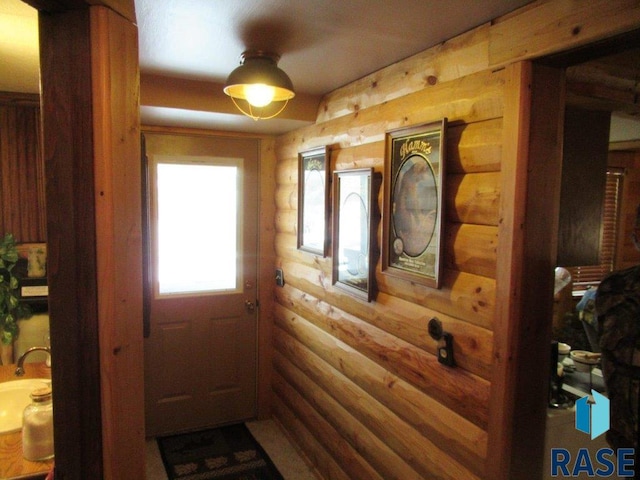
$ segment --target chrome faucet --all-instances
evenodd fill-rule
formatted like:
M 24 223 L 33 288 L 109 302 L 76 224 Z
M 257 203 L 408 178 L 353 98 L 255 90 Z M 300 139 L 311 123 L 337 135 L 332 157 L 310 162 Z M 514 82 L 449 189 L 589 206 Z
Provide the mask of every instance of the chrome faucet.
M 24 367 L 24 362 L 26 357 L 31 353 L 35 351 L 43 351 L 50 354 L 50 347 L 43 347 L 37 346 L 28 349 L 22 354 L 18 360 L 16 369 L 14 373 L 15 376 L 22 376 L 25 374 Z

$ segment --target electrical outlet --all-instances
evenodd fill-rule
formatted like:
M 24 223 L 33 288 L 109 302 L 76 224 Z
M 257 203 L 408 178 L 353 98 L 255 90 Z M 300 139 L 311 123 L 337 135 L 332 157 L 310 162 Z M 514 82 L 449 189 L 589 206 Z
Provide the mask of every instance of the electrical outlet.
M 277 286 L 282 287 L 284 286 L 284 277 L 283 270 L 280 268 L 276 268 L 275 278 Z

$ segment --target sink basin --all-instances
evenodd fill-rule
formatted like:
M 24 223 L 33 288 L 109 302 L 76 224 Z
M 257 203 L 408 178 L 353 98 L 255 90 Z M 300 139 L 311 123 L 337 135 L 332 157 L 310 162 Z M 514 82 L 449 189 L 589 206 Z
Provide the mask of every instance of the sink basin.
M 51 385 L 50 379 L 26 379 L 14 380 L 0 383 L 0 434 L 13 432 L 21 430 L 22 426 L 22 415 L 24 408 L 31 402 L 30 393 L 35 389 Z

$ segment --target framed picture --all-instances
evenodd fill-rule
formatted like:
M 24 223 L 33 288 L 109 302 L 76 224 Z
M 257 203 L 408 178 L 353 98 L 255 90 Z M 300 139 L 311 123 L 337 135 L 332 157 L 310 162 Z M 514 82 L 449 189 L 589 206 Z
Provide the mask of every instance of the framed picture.
M 384 273 L 402 278 L 431 287 L 439 288 L 441 277 L 443 223 L 443 184 L 445 161 L 445 145 L 447 118 L 439 122 L 387 132 L 386 139 L 384 213 L 383 218 L 382 269 Z
M 298 184 L 298 249 L 326 257 L 328 253 L 328 233 L 330 202 L 330 176 L 328 166 L 330 157 L 328 147 L 321 147 L 299 153 L 298 164 L 299 177 Z
M 375 264 L 377 260 L 375 244 L 375 231 L 374 219 L 380 215 L 375 215 L 377 204 L 377 185 L 372 168 L 337 171 L 333 172 L 333 284 L 338 287 L 368 301 L 373 299 L 375 292 Z

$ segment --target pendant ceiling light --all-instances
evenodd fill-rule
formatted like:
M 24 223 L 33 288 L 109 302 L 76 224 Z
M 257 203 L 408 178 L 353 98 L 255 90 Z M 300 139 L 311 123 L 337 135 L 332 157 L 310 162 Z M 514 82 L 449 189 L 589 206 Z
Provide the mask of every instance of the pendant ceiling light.
M 238 109 L 244 114 L 255 120 L 273 118 L 283 111 L 289 100 L 295 96 L 292 83 L 287 74 L 276 66 L 280 55 L 270 54 L 259 51 L 247 51 L 242 54 L 241 65 L 230 73 L 224 87 L 224 92 L 229 95 Z

